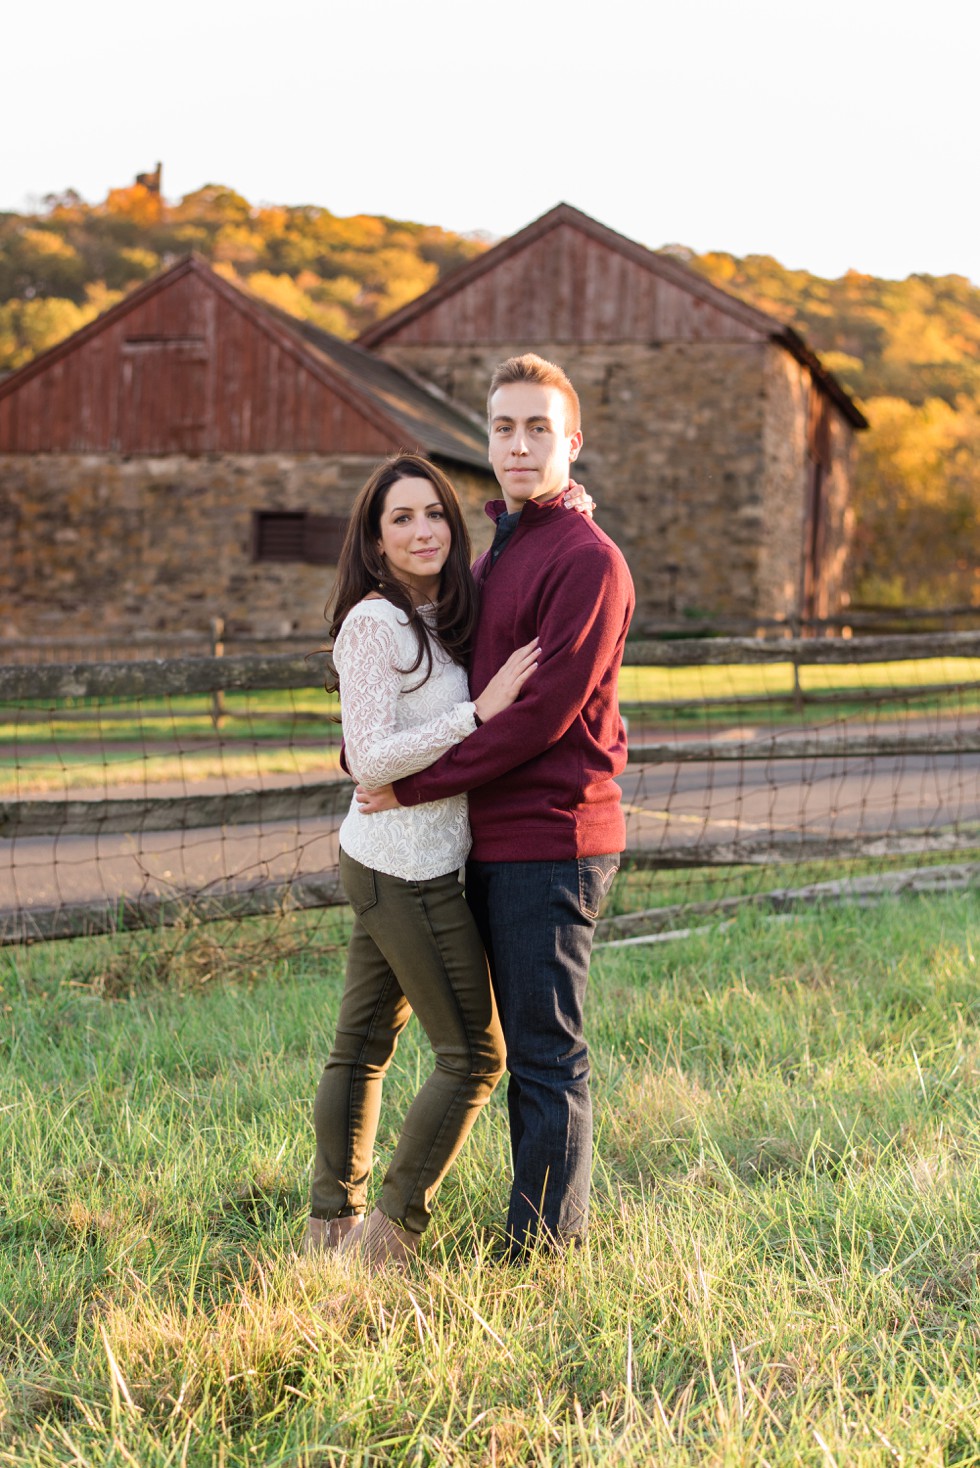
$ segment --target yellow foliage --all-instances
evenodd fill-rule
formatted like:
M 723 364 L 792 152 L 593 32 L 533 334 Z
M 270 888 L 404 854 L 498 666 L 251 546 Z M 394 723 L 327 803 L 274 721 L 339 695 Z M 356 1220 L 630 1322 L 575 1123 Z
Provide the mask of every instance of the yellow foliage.
M 246 265 L 251 265 L 260 259 L 265 242 L 261 233 L 249 225 L 239 224 L 224 224 L 218 231 L 214 238 L 212 248 L 212 262 L 229 261 Z
M 169 206 L 141 185 L 111 191 L 103 204 L 90 208 L 72 193 L 50 197 L 45 213 L 21 219 L 11 215 L 5 234 L 0 225 L 0 301 L 39 297 L 72 301 L 85 311 L 102 309 L 117 298 L 109 288 L 128 287 L 157 270 L 161 261 L 194 250 L 209 260 L 223 277 L 277 306 L 343 337 L 352 337 L 382 314 L 395 309 L 430 287 L 444 271 L 477 253 L 480 245 L 437 227 L 365 215 L 337 218 L 327 209 L 313 206 L 253 208 L 248 200 L 223 185 L 210 183 Z M 15 365 L 31 353 L 35 334 L 8 325 L 0 345 L 0 371 Z M 96 260 L 100 281 L 91 280 Z
M 266 236 L 273 236 L 285 233 L 289 224 L 289 212 L 286 208 L 279 206 L 267 206 L 256 210 L 256 224 L 261 233 Z
M 317 279 L 315 284 L 304 286 L 314 300 L 345 306 L 353 305 L 359 302 L 363 293 L 362 283 L 354 277 L 347 275 L 342 275 L 325 280 Z
M 886 363 L 918 365 L 959 362 L 962 357 L 962 349 L 950 335 L 945 322 L 933 312 L 919 308 L 906 306 L 903 310 L 882 313 L 886 339 L 881 359 Z
M 735 278 L 737 271 L 736 261 L 731 256 L 710 252 L 700 257 L 701 262 L 706 274 L 717 283 L 723 286 Z
M 197 250 L 203 253 L 207 252 L 210 237 L 207 230 L 204 226 L 193 224 L 183 224 L 168 232 L 175 246 L 175 252 L 188 252 Z
M 316 326 L 332 335 L 344 338 L 350 338 L 353 334 L 347 315 L 340 306 L 327 303 L 321 304 L 311 302 L 308 319 Z
M 832 373 L 845 375 L 860 372 L 863 365 L 861 359 L 841 351 L 825 351 L 821 356 L 821 361 L 824 367 Z
M 310 302 L 293 278 L 285 274 L 274 275 L 266 271 L 257 271 L 248 276 L 246 283 L 248 291 L 270 304 L 301 318 L 308 318 Z
M 79 255 L 70 243 L 60 235 L 49 229 L 39 229 L 26 226 L 19 231 L 21 241 L 33 254 L 50 259 L 77 260 Z
M 215 273 L 237 287 L 244 290 L 248 289 L 246 283 L 235 268 L 234 264 L 229 261 L 214 261 L 211 265 Z
M 305 293 L 300 282 L 285 274 L 275 275 L 269 272 L 259 271 L 250 275 L 244 283 L 246 288 L 257 297 L 299 319 L 306 320 L 334 335 L 349 337 L 352 333 L 344 311 L 335 304 L 318 302 Z M 315 283 L 317 277 L 311 277 Z
M 184 196 L 180 203 L 168 210 L 169 216 L 175 220 L 191 222 L 198 224 L 222 224 L 249 220 L 253 212 L 248 200 L 227 187 L 217 184 L 209 184 Z
M 49 349 L 87 323 L 96 313 L 69 300 L 49 297 L 25 301 L 11 301 L 0 305 L 0 359 L 8 363 L 13 370 L 23 365 L 37 355 Z
M 428 289 L 433 280 L 426 284 L 424 276 L 420 273 L 416 276 L 392 280 L 379 298 L 379 316 L 383 318 L 411 302 Z
M 120 259 L 131 268 L 133 280 L 142 280 L 153 274 L 159 267 L 160 263 L 159 256 L 149 249 L 135 248 L 122 248 L 119 252 Z
M 84 324 L 106 311 L 120 300 L 126 292 L 119 290 L 110 290 L 103 281 L 95 281 L 86 285 L 85 289 Z
M 413 253 L 405 249 L 385 248 L 375 252 L 372 258 L 372 276 L 381 288 L 379 292 L 379 315 L 385 315 L 398 309 L 428 290 L 438 278 L 438 267 L 433 264 L 420 259 Z
M 858 526 L 855 545 L 857 590 L 863 599 L 926 604 L 968 602 L 976 594 L 980 564 L 980 410 L 975 402 L 964 398 L 953 405 L 935 397 L 918 406 L 895 396 L 871 399 L 864 407 L 872 427 L 860 445 L 855 491 Z
M 888 486 L 893 505 L 897 491 L 906 499 L 942 502 L 943 467 L 960 444 L 966 425 L 961 415 L 943 400 L 929 399 L 919 407 L 899 398 L 877 398 L 868 403 L 866 409 L 871 425 L 871 433 L 862 448 L 865 457 L 874 464 L 879 483 Z
M 141 184 L 135 184 L 127 188 L 110 190 L 105 203 L 105 210 L 111 215 L 122 216 L 140 225 L 152 225 L 160 221 L 163 213 L 163 201 L 161 195 L 151 191 Z
M 386 231 L 384 221 L 376 217 L 360 215 L 332 220 L 331 234 L 339 246 L 344 246 L 355 249 L 374 249 L 385 239 Z

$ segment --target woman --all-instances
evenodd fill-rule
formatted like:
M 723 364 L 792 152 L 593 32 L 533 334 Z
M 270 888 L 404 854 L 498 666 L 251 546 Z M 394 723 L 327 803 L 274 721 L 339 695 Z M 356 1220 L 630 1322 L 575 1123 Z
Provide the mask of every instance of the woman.
M 365 817 L 354 802 L 340 829 L 340 875 L 355 916 L 336 1037 L 314 1100 L 316 1151 L 305 1251 L 357 1251 L 373 1270 L 389 1263 L 404 1269 L 430 1219 L 432 1198 L 503 1071 L 504 1050 L 484 950 L 465 903 L 459 874 L 470 845 L 465 795 Z M 519 649 L 475 700 L 470 697 L 465 667 L 476 610 L 468 536 L 455 492 L 444 474 L 420 456 L 404 454 L 387 461 L 372 475 L 355 501 L 341 557 L 331 625 L 348 765 L 356 780 L 372 788 L 423 768 L 512 703 L 535 667 L 536 643 Z M 409 1108 L 375 1210 L 363 1221 L 383 1080 L 400 1033 L 414 1010 L 434 1049 L 435 1067 Z

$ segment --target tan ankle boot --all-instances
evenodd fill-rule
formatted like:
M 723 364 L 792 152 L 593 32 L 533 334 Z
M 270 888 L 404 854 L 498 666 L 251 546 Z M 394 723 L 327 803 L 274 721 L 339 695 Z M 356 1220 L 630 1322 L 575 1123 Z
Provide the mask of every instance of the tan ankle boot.
M 363 1223 L 362 1217 L 354 1215 L 327 1219 L 309 1218 L 301 1250 L 302 1255 L 311 1256 L 340 1252 L 345 1241 L 355 1229 L 359 1230 Z
M 368 1218 L 354 1251 L 367 1265 L 370 1273 L 376 1273 L 388 1266 L 402 1273 L 406 1271 L 410 1261 L 418 1252 L 422 1235 L 411 1231 L 396 1223 L 376 1208 Z

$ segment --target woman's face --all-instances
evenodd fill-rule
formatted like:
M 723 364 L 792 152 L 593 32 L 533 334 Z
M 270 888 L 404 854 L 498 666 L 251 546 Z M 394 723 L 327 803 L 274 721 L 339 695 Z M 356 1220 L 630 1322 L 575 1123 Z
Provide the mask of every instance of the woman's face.
M 408 587 L 417 605 L 436 596 L 441 572 L 451 549 L 452 538 L 447 516 L 435 486 L 427 479 L 403 477 L 394 482 L 387 491 L 381 515 L 378 548 L 384 558 L 390 575 Z

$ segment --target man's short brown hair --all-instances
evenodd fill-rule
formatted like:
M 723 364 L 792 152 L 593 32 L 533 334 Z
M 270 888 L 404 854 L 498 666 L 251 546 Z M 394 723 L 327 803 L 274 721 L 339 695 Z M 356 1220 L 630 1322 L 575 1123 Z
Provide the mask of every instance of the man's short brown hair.
M 579 398 L 567 375 L 561 367 L 532 353 L 512 357 L 499 364 L 493 372 L 487 399 L 489 418 L 491 397 L 499 387 L 513 383 L 530 382 L 557 389 L 561 394 L 565 404 L 565 432 L 570 435 L 581 430 L 581 412 Z

